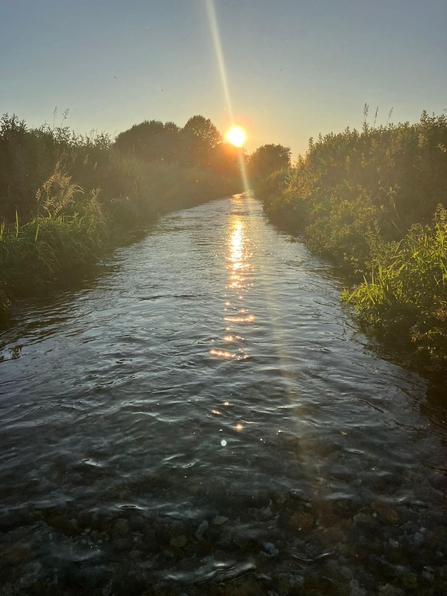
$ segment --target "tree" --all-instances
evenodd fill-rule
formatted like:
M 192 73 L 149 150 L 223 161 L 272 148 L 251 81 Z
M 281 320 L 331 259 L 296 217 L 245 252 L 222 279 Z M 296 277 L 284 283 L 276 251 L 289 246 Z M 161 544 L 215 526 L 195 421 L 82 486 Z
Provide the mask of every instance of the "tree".
M 183 132 L 187 135 L 193 135 L 202 141 L 204 145 L 208 146 L 211 150 L 213 148 L 222 142 L 222 136 L 215 125 L 210 120 L 200 115 L 195 115 L 188 120 L 183 129 Z
M 178 163 L 182 157 L 182 147 L 181 130 L 175 123 L 171 122 L 162 123 L 162 121 L 152 120 L 142 122 L 119 134 L 115 141 L 115 148 L 123 154 L 130 154 L 147 161 L 163 161 L 169 163 Z
M 220 146 L 222 142 L 222 136 L 214 124 L 208 119 L 200 115 L 196 115 L 189 119 L 181 131 L 182 147 L 182 154 L 187 161 L 188 165 L 196 167 L 207 167 L 211 165 L 213 151 Z
M 289 147 L 282 146 L 282 145 L 267 144 L 258 148 L 249 156 L 247 166 L 248 172 L 252 182 L 256 184 L 257 181 L 267 178 L 270 174 L 276 171 L 289 168 L 291 164 L 291 151 Z

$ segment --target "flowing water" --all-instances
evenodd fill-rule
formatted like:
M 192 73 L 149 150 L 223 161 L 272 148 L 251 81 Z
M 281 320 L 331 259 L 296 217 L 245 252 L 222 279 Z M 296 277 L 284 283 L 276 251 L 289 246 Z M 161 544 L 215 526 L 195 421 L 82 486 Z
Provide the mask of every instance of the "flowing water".
M 46 301 L 23 304 L 15 313 L 15 325 L 2 333 L 0 348 L 0 520 L 0 594 L 138 594 L 348 594 L 447 594 L 446 469 L 445 426 L 425 398 L 426 384 L 420 377 L 379 358 L 339 304 L 340 285 L 329 266 L 267 224 L 258 201 L 244 194 L 165 216 L 143 240 L 118 250 L 95 281 Z

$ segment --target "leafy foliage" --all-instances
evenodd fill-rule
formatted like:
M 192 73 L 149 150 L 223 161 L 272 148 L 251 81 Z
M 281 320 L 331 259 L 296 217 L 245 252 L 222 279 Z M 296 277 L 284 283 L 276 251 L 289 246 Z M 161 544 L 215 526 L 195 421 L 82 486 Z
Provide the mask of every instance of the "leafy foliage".
M 257 183 L 266 213 L 274 222 L 291 231 L 303 231 L 311 249 L 335 262 L 358 287 L 344 293 L 344 298 L 353 306 L 362 323 L 384 336 L 397 338 L 413 351 L 413 360 L 427 368 L 444 368 L 447 361 L 447 290 L 445 272 L 446 260 L 447 156 L 447 116 L 431 116 L 424 112 L 416 125 L 404 124 L 370 127 L 365 120 L 361 131 L 346 129 L 343 133 L 320 136 L 317 141 L 310 140 L 308 150 L 286 174 L 280 171 L 274 174 L 267 168 L 264 176 Z M 276 177 L 282 184 L 272 184 Z
M 262 182 L 271 174 L 278 170 L 286 170 L 290 167 L 291 151 L 289 147 L 285 147 L 281 145 L 267 144 L 260 147 L 250 155 L 247 164 L 247 168 L 250 179 L 254 188 L 258 193 L 261 192 L 265 197 L 266 193 L 262 187 Z
M 431 226 L 414 225 L 400 242 L 385 245 L 380 253 L 372 259 L 370 274 L 353 291 L 344 293 L 344 299 L 353 305 L 362 323 L 378 332 L 383 336 L 390 336 L 412 344 L 417 360 L 429 368 L 446 368 L 447 360 L 447 211 L 440 205 L 436 212 L 434 222 Z
M 211 121 L 200 115 L 196 115 L 189 119 L 182 129 L 171 122 L 163 123 L 155 120 L 143 122 L 118 135 L 114 146 L 122 155 L 134 156 L 148 162 L 159 161 L 184 167 L 197 167 L 211 169 L 215 172 L 222 173 L 222 159 L 225 163 L 225 177 L 234 177 L 238 175 L 238 150 L 223 142 L 222 135 Z

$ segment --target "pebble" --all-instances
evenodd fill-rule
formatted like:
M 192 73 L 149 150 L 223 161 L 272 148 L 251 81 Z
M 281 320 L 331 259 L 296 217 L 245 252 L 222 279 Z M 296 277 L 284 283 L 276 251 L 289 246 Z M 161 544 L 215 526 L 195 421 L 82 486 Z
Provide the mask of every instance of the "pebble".
M 178 548 L 183 548 L 187 543 L 187 539 L 185 535 L 180 535 L 170 540 L 170 545 L 175 547 Z
M 350 586 L 351 590 L 350 592 L 350 596 L 365 596 L 368 594 L 367 593 L 364 589 L 360 587 L 359 582 L 354 579 L 350 581 Z
M 4 556 L 3 554 L 5 560 L 14 565 L 30 561 L 32 557 L 30 550 L 25 546 L 18 546 L 8 551 Z
M 402 590 L 389 584 L 385 584 L 385 585 L 379 587 L 378 595 L 381 596 L 404 596 L 404 594 Z
M 418 546 L 422 545 L 424 541 L 424 536 L 420 533 L 418 532 L 414 534 L 413 539 L 413 543 L 417 546 Z
M 262 509 L 261 509 L 260 514 L 260 518 L 263 522 L 264 521 L 271 519 L 273 517 L 273 513 L 270 507 L 271 506 L 269 506 Z
M 342 566 L 340 569 L 341 575 L 349 581 L 352 580 L 353 576 L 353 572 L 352 571 L 349 567 L 345 566 Z
M 115 535 L 123 537 L 129 532 L 129 525 L 126 519 L 122 518 L 119 518 L 115 523 L 113 527 L 113 531 Z
M 74 518 L 72 518 L 69 522 L 70 526 L 74 529 L 77 530 L 79 529 L 78 520 Z
M 309 513 L 305 512 L 296 512 L 290 517 L 289 524 L 291 528 L 299 531 L 304 530 L 310 530 L 315 525 L 315 520 L 314 516 Z
M 430 582 L 433 582 L 435 578 L 435 574 L 434 570 L 430 567 L 428 566 L 426 566 L 423 568 L 422 577 L 425 579 Z
M 279 555 L 279 551 L 273 543 L 269 542 L 266 542 L 262 545 L 264 549 L 270 556 L 274 557 Z
M 389 545 L 393 548 L 398 548 L 399 546 L 399 542 L 391 538 L 389 540 Z
M 195 533 L 195 537 L 199 540 L 201 540 L 202 539 L 204 534 L 207 530 L 209 526 L 209 524 L 207 520 L 204 520 L 199 526 L 196 532 Z
M 377 503 L 372 506 L 378 512 L 381 517 L 389 523 L 393 525 L 397 524 L 399 521 L 399 516 L 396 509 L 385 503 Z
M 374 521 L 372 515 L 368 513 L 363 512 L 359 512 L 353 517 L 353 521 L 356 523 L 365 524 L 369 524 L 367 525 L 374 523 Z

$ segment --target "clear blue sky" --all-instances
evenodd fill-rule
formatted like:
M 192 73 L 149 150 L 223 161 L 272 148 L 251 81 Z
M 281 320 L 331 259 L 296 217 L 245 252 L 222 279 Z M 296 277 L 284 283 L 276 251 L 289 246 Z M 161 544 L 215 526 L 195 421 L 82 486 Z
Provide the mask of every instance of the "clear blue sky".
M 378 123 L 385 123 L 393 107 L 392 121 L 417 121 L 423 109 L 440 114 L 447 108 L 447 0 L 439 0 L 218 0 L 214 1 L 235 118 L 247 127 L 250 152 L 263 143 L 280 143 L 291 147 L 295 155 L 306 150 L 308 137 L 361 125 L 364 102 L 370 104 L 370 121 L 379 105 Z M 96 129 L 114 134 L 146 119 L 172 120 L 181 126 L 195 113 L 210 118 L 223 133 L 229 123 L 225 97 L 204 0 L 0 0 L 0 113 L 15 113 L 33 126 L 53 122 L 53 109 L 58 108 L 56 123 L 60 124 L 62 111 L 69 108 L 68 124 L 79 133 Z

